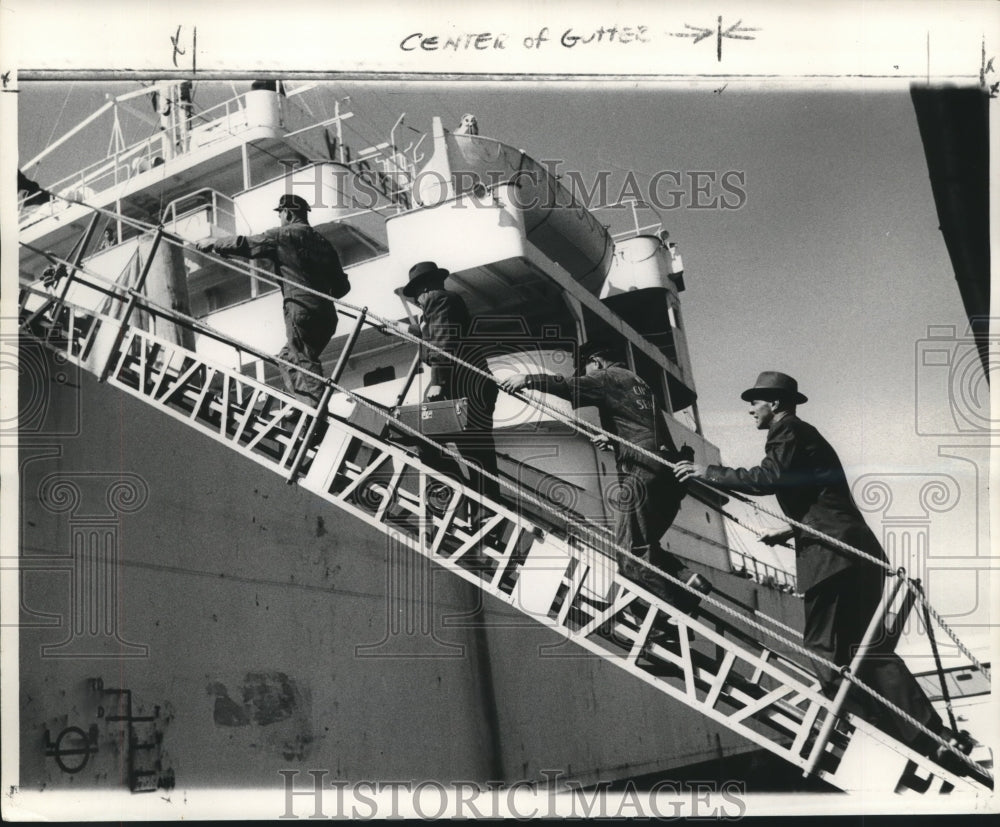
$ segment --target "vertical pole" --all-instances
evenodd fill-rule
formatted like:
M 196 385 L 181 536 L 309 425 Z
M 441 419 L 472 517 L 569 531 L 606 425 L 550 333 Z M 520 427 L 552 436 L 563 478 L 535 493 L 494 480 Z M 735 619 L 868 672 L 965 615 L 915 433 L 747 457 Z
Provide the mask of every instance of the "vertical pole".
M 95 210 L 92 218 L 72 259 L 71 266 L 68 272 L 68 278 L 66 284 L 61 291 L 59 298 L 59 305 L 61 306 L 68 292 L 69 286 L 73 279 L 78 268 L 95 233 L 97 224 L 100 214 Z
M 397 407 L 401 405 L 413 382 L 420 366 L 421 356 L 419 350 L 416 354 L 407 374 L 404 384 L 399 393 L 394 403 L 393 408 Z
M 812 774 L 818 764 L 848 693 L 852 687 L 852 682 L 846 675 L 857 675 L 860 665 L 871 648 L 877 632 L 884 627 L 884 620 L 890 606 L 903 583 L 905 571 L 899 568 L 894 585 L 886 582 L 880 604 L 870 620 L 864 636 L 849 666 L 830 707 L 822 728 L 815 742 L 807 762 L 804 775 Z
M 176 313 L 190 315 L 190 303 L 183 249 L 169 244 L 161 244 L 162 249 L 157 250 L 155 256 L 150 256 L 145 294 L 151 303 L 168 308 Z M 187 326 L 168 316 L 155 315 L 149 330 L 159 337 L 190 351 L 196 350 L 195 332 Z M 142 238 L 137 246 L 141 255 L 153 242 Z
M 243 178 L 243 189 L 249 189 L 251 185 L 251 180 L 250 166 L 248 152 L 248 144 L 244 141 L 241 145 L 241 154 Z
M 70 287 L 73 282 L 77 269 L 95 232 L 98 219 L 100 214 L 95 211 L 87 228 L 75 248 L 70 267 L 67 272 L 67 277 L 52 307 L 53 312 L 52 319 L 57 324 Z M 37 316 L 41 314 L 42 309 L 35 313 L 25 322 L 25 326 L 31 324 Z M 47 342 L 53 329 L 50 329 L 46 335 Z
M 163 234 L 163 227 L 158 227 L 151 245 L 148 258 L 144 263 L 134 289 L 130 292 L 130 296 L 123 313 L 115 343 L 111 349 L 107 361 L 104 366 L 99 377 L 99 382 L 105 382 L 111 369 L 114 360 L 118 358 L 118 352 L 124 339 L 129 322 L 138 300 L 138 296 L 143 287 Z
M 115 187 L 119 184 L 118 174 L 119 172 L 119 161 L 121 144 L 120 140 L 120 125 L 118 109 L 118 102 L 116 97 L 113 102 L 113 132 L 114 148 L 113 161 L 114 165 L 113 178 Z
M 338 358 L 338 360 L 332 371 L 330 379 L 333 383 L 339 382 L 351 354 L 366 320 L 367 311 L 367 307 L 363 307 L 358 316 L 354 327 Z
M 340 112 L 340 103 L 339 99 L 335 101 L 335 117 L 337 140 L 337 145 L 341 163 L 346 165 L 347 161 L 343 138 L 343 130 Z
M 924 617 L 928 636 L 935 661 L 942 697 L 945 702 L 951 728 L 956 733 L 960 732 L 958 726 L 952 706 L 950 694 L 947 687 L 947 683 L 944 676 L 939 653 L 933 628 L 933 621 L 926 601 L 923 606 L 924 612 Z M 922 588 L 918 581 L 913 586 L 914 591 L 918 590 L 922 593 Z

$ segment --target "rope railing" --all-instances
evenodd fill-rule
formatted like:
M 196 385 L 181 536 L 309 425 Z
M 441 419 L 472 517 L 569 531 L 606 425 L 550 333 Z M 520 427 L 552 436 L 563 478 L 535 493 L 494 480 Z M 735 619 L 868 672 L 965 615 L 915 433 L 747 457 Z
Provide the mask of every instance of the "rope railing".
M 513 393 L 514 397 L 549 415 L 591 440 L 597 437 L 605 438 L 674 471 L 677 466 L 657 453 L 633 444 L 616 434 L 567 414 L 536 397 Z M 768 508 L 736 492 L 723 492 L 702 479 L 696 482 L 719 496 L 731 496 L 761 513 L 784 521 L 842 550 L 855 555 L 869 563 L 880 567 L 890 574 L 895 571 L 891 564 L 814 528 Z M 335 307 L 348 309 L 356 313 L 362 311 L 360 307 L 296 282 L 290 282 L 278 274 L 263 274 L 257 270 L 237 264 L 225 257 L 198 250 L 203 255 L 242 275 L 258 279 L 273 285 L 294 284 L 296 288 L 333 303 Z M 499 384 L 493 374 L 461 359 L 455 355 L 396 326 L 398 322 L 368 312 L 368 317 L 378 322 L 374 327 L 387 333 L 443 355 L 456 364 L 492 382 Z M 162 236 L 169 242 L 196 249 L 195 244 L 165 231 Z M 156 230 L 157 226 L 132 218 L 128 223 L 146 230 Z M 943 629 L 956 644 L 964 649 L 951 631 L 940 621 Z M 729 519 L 735 519 L 718 506 L 710 505 Z M 91 207 L 99 212 L 115 215 L 112 211 L 96 207 Z M 985 668 L 973 658 L 973 662 L 981 672 Z
M 158 304 L 129 288 L 109 282 L 100 275 L 80 266 L 80 269 L 90 277 L 107 283 L 125 298 L 133 297 L 141 301 L 147 311 L 179 322 L 259 358 L 308 374 L 346 395 L 359 404 L 370 409 L 380 417 L 389 418 L 389 413 L 382 407 L 319 374 L 312 373 L 278 356 L 265 354 L 249 344 L 227 335 L 218 334 L 211 326 L 178 311 Z M 604 548 L 622 553 L 636 563 L 659 576 L 663 577 L 697 597 L 715 603 L 716 599 L 702 594 L 682 581 L 655 567 L 646 560 L 611 542 L 598 524 L 593 526 L 584 518 L 585 527 L 576 522 L 575 527 L 599 549 Z M 565 522 L 565 513 L 546 501 L 525 494 L 522 488 L 501 477 L 476 466 L 476 472 L 518 495 L 522 499 L 548 512 L 560 522 Z M 448 446 L 440 444 L 398 419 L 392 418 L 392 425 L 445 454 L 467 468 L 471 467 L 470 462 Z M 366 322 L 375 328 L 390 321 L 368 313 Z M 355 306 L 337 300 L 336 305 L 355 310 Z M 720 608 L 730 611 L 739 619 L 744 616 L 719 603 Z M 366 312 L 364 308 L 357 308 L 358 315 Z M 791 643 L 779 636 L 782 643 Z M 86 286 L 87 281 L 76 278 Z M 164 241 L 171 242 L 164 233 Z
M 739 622 L 780 642 L 808 660 L 835 670 L 939 745 L 951 751 L 978 773 L 983 768 L 844 668 L 812 652 L 774 629 L 758 623 L 709 594 L 705 594 L 616 544 L 591 529 L 585 518 L 586 525 L 574 524 L 598 549 L 610 549 L 676 587 L 682 588 L 698 599 L 736 618 Z M 333 303 L 337 309 L 345 309 L 357 316 L 364 314 L 372 327 L 441 354 L 469 371 L 495 382 L 495 375 L 457 357 L 453 354 L 399 328 L 396 320 L 381 317 L 351 303 L 336 299 L 276 274 L 265 274 L 236 264 L 221 256 L 197 250 L 203 255 L 238 273 L 278 285 L 289 284 Z M 314 373 L 279 357 L 262 354 L 250 345 L 225 335 L 226 342 L 236 348 L 310 376 L 348 396 L 356 403 L 372 410 L 377 416 L 392 420 L 393 426 L 451 458 L 467 469 L 473 466 L 456 451 L 429 438 L 418 430 L 395 418 L 381 406 L 319 374 Z M 658 454 L 634 445 L 617 435 L 565 413 L 535 398 L 513 394 L 516 398 L 552 416 L 588 438 L 603 437 L 674 470 L 677 466 Z M 904 569 L 893 569 L 890 564 L 797 521 L 769 510 L 741 496 L 736 497 L 761 512 L 786 521 L 841 549 L 882 567 L 891 576 L 899 576 L 909 582 Z M 524 492 L 521 487 L 476 465 L 474 471 L 556 517 L 559 522 L 565 522 L 565 513 L 546 502 Z M 148 310 L 184 323 L 204 332 L 212 330 L 210 326 L 178 311 L 154 303 L 134 290 L 126 289 L 126 295 L 141 301 Z M 930 614 L 980 672 L 989 677 L 989 672 L 964 646 L 919 591 L 916 598 L 930 609 Z M 163 241 L 198 250 L 193 243 L 140 220 L 128 219 L 128 223 L 146 230 L 161 230 Z M 78 264 L 77 268 L 98 281 L 108 281 Z M 724 493 L 703 481 L 698 483 L 720 495 Z M 99 212 L 114 214 L 102 208 L 89 207 Z

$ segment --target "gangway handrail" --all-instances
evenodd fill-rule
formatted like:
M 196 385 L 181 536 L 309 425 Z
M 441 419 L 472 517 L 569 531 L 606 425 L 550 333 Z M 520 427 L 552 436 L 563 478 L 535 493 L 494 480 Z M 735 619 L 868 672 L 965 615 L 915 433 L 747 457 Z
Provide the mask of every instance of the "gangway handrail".
M 746 625 L 759 631 L 777 638 L 781 640 L 790 648 L 805 656 L 808 659 L 822 662 L 823 658 L 818 658 L 803 647 L 790 640 L 785 640 L 773 631 L 749 619 L 740 614 L 733 609 L 710 596 L 705 596 L 704 600 L 712 605 L 733 616 Z M 990 777 L 989 773 L 985 773 L 981 766 L 973 762 L 963 754 L 957 751 L 952 747 L 920 724 L 911 718 L 904 712 L 893 704 L 882 700 L 887 707 L 918 728 L 924 730 L 927 735 L 953 751 L 975 771 L 973 772 L 980 773 L 980 777 Z M 861 681 L 849 670 L 845 670 L 843 673 L 845 680 L 857 685 L 877 699 L 881 699 L 878 693 L 873 690 Z M 415 429 L 408 426 L 404 423 L 398 422 L 396 425 L 417 439 L 422 439 L 433 444 L 433 441 L 428 439 Z M 357 402 L 361 404 L 366 404 L 378 412 L 379 408 L 346 388 L 337 388 L 337 389 L 354 397 Z M 640 634 L 648 634 L 654 616 L 650 614 L 643 626 L 643 630 Z M 686 587 L 686 585 L 662 572 L 657 572 L 659 576 L 663 577 L 674 582 L 681 587 Z M 488 499 L 480 495 L 480 500 L 496 509 L 497 506 Z M 111 360 L 118 358 L 118 354 L 113 351 L 110 355 Z M 440 472 L 425 468 L 425 472 L 438 474 Z M 824 705 L 828 703 L 825 699 L 820 702 L 829 712 L 829 707 Z M 473 495 L 474 493 L 463 487 L 467 495 Z M 546 504 L 540 501 L 536 501 L 538 505 L 545 507 Z M 639 558 L 632 558 L 641 564 L 644 562 Z M 585 627 L 589 629 L 593 627 L 593 622 Z M 165 312 L 170 313 L 169 308 L 162 308 Z M 622 549 L 625 554 L 631 557 L 630 553 Z M 520 492 L 523 499 L 524 497 L 524 492 Z M 834 664 L 827 663 L 828 667 Z M 705 634 L 704 629 L 701 634 Z M 586 642 L 581 640 L 581 643 Z M 859 721 L 858 726 L 861 725 Z
M 710 603 L 727 612 L 735 616 L 742 622 L 765 633 L 781 639 L 775 632 L 764 627 L 735 612 L 736 611 L 707 595 L 705 599 Z M 880 699 L 879 694 L 867 686 L 848 671 L 844 673 L 845 679 L 860 686 L 875 698 Z M 800 653 L 813 660 L 822 660 L 806 650 L 794 642 L 789 640 L 783 640 L 784 643 Z M 426 437 L 418 431 L 407 426 L 403 423 L 395 423 L 403 430 L 408 432 L 418 439 L 422 439 L 431 444 L 435 444 L 433 441 Z M 363 398 L 354 393 L 348 389 L 338 387 L 337 389 L 351 396 L 360 404 L 368 405 L 379 413 L 379 409 Z M 914 724 L 919 728 L 924 729 L 926 734 L 939 741 L 945 746 L 950 748 L 951 747 L 924 727 L 910 717 L 909 721 Z M 886 706 L 899 714 L 906 720 L 909 716 L 897 707 L 881 698 L 881 700 Z M 658 575 L 675 582 L 678 585 L 691 591 L 690 587 L 663 572 L 657 572 Z M 133 290 L 133 294 L 130 300 L 143 300 L 147 307 L 156 305 L 149 301 Z M 970 760 L 960 753 L 956 752 L 959 755 L 976 770 L 981 772 L 981 768 L 974 764 Z M 158 308 L 167 314 L 175 316 L 178 315 L 176 311 L 172 311 L 168 308 Z M 505 481 L 495 478 L 497 482 L 508 487 L 514 487 Z M 535 500 L 536 504 L 544 508 L 548 506 L 544 502 Z M 645 565 L 645 561 L 640 558 L 632 558 L 641 565 Z M 114 359 L 117 355 L 114 348 L 108 359 Z M 629 550 L 619 549 L 628 556 L 632 557 Z M 462 462 L 462 457 L 456 455 L 455 458 Z M 238 347 L 238 343 L 233 340 L 232 345 Z M 189 318 L 188 321 L 196 323 L 198 321 Z M 525 493 L 517 489 L 523 498 Z M 334 385 L 327 380 L 329 386 Z M 358 321 L 364 321 L 360 317 Z M 834 666 L 828 663 L 827 666 Z M 293 367 L 289 362 L 289 367 Z M 324 377 L 318 377 L 322 380 Z
M 516 398 L 551 415 L 591 439 L 602 436 L 674 471 L 676 465 L 658 454 L 640 446 L 633 445 L 618 435 L 605 430 L 598 425 L 583 421 L 549 405 L 536 397 L 516 394 Z M 733 496 L 757 511 L 782 520 L 808 532 L 816 537 L 881 568 L 891 575 L 896 571 L 891 564 L 812 527 L 769 509 L 734 492 L 723 492 L 704 480 L 698 480 L 697 484 L 705 487 L 720 496 Z M 386 332 L 441 354 L 455 363 L 492 382 L 499 384 L 493 374 L 467 362 L 433 344 L 396 327 L 396 322 L 370 313 L 369 317 L 383 324 Z M 289 282 L 278 274 L 263 275 L 258 271 L 239 265 L 227 258 L 214 254 L 198 251 L 202 255 L 209 257 L 236 272 L 271 283 L 284 284 Z M 295 287 L 323 300 L 332 302 L 335 307 L 352 309 L 356 314 L 361 309 L 350 303 L 297 283 Z M 935 612 L 935 617 L 963 653 L 985 674 L 989 673 L 947 627 Z M 191 242 L 171 233 L 164 232 L 164 237 L 172 242 L 191 247 Z M 151 229 L 156 229 L 145 222 L 131 219 L 136 226 Z M 111 211 L 98 207 L 90 208 L 114 215 Z M 925 598 L 918 596 L 924 603 Z
M 516 398 L 550 414 L 589 438 L 601 436 L 662 465 L 673 471 L 677 466 L 657 453 L 631 443 L 617 434 L 607 431 L 599 426 L 568 415 L 536 398 L 515 394 Z M 889 563 L 789 517 L 775 513 L 756 503 L 729 492 L 723 492 L 703 480 L 697 480 L 699 484 L 722 496 L 733 495 L 765 514 L 776 517 L 805 530 L 819 538 L 858 556 L 890 573 L 894 572 L 893 566 Z M 387 333 L 427 348 L 474 373 L 499 385 L 493 374 L 461 359 L 455 355 L 396 326 L 396 320 L 387 319 L 374 314 L 369 314 L 370 318 L 376 320 Z M 275 273 L 263 274 L 259 271 L 236 264 L 227 257 L 199 250 L 195 247 L 198 253 L 243 275 L 277 285 L 292 284 L 289 280 Z M 346 308 L 358 313 L 362 308 L 299 283 L 294 283 L 296 289 L 330 302 L 337 308 Z M 170 242 L 192 247 L 192 243 L 172 233 L 163 231 L 163 237 Z M 133 219 L 131 223 L 149 230 L 163 230 L 146 223 Z M 112 212 L 98 207 L 90 207 L 101 212 Z
M 642 567 L 734 617 L 740 622 L 779 641 L 809 661 L 818 662 L 841 673 L 844 679 L 857 686 L 941 746 L 947 748 L 977 772 L 982 772 L 982 768 L 942 738 L 858 678 L 851 669 L 846 669 L 811 652 L 800 644 L 746 617 L 710 595 L 703 595 L 681 580 L 654 567 L 644 559 L 604 538 L 598 538 L 587 528 L 583 528 L 583 533 L 598 541 L 591 548 L 599 552 L 608 547 Z M 150 301 L 135 289 L 129 288 L 129 307 L 141 301 L 147 309 L 155 309 L 165 315 L 201 328 L 209 326 L 179 312 Z M 563 514 L 548 503 L 525 493 L 522 488 L 483 469 L 476 469 L 484 476 L 518 494 L 520 498 L 563 518 Z M 436 442 L 405 423 L 394 419 L 393 426 L 431 445 L 468 468 L 469 464 L 458 452 Z M 302 370 L 351 398 L 357 403 L 367 407 L 380 416 L 388 418 L 385 410 L 347 388 L 338 385 L 326 377 Z M 101 375 L 103 379 L 115 359 L 128 318 L 118 320 L 120 327 L 116 340 L 119 344 L 112 349 Z M 230 346 L 240 349 L 250 349 L 247 345 L 231 337 L 226 337 Z M 279 357 L 269 358 L 293 370 L 299 367 Z M 906 571 L 898 568 L 895 573 L 902 580 Z M 166 236 L 161 227 L 156 237 Z M 888 611 L 889 605 L 886 601 L 883 612 Z M 359 320 L 363 322 L 364 317 L 359 314 Z M 884 622 L 884 618 L 880 615 L 879 622 Z
M 513 394 L 516 398 L 550 414 L 589 438 L 602 436 L 673 470 L 677 466 L 658 454 L 640 446 L 633 445 L 618 435 L 564 413 L 541 401 L 521 394 Z M 734 492 L 725 492 L 760 512 L 779 519 L 806 531 L 824 541 L 883 569 L 890 576 L 902 576 L 908 581 L 907 588 L 914 592 L 914 588 L 903 569 L 894 568 L 891 564 L 797 520 L 775 512 Z M 499 385 L 492 373 L 464 361 L 456 356 L 397 327 L 396 321 L 369 313 L 368 317 L 379 323 L 386 332 L 446 356 L 449 360 Z M 917 600 L 930 608 L 931 614 L 960 650 L 983 674 L 989 677 L 990 673 L 957 637 L 928 602 L 922 593 L 916 593 Z M 200 254 L 246 275 L 283 284 L 290 282 L 281 276 L 273 273 L 264 277 L 221 256 L 198 250 Z M 359 314 L 362 308 L 297 283 L 296 289 L 303 290 L 331 303 L 338 308 L 347 308 Z M 190 247 L 192 243 L 157 227 L 167 241 Z M 720 496 L 724 493 L 702 479 L 696 482 Z M 323 381 L 325 377 L 294 367 Z M 653 570 L 642 558 L 633 558 L 641 564 Z M 109 212 L 98 207 L 90 207 L 95 210 Z M 480 473 L 490 476 L 485 470 L 479 469 Z M 655 568 L 656 575 L 662 575 L 661 571 Z M 133 220 L 139 226 L 146 223 Z M 815 661 L 817 656 L 809 654 Z M 505 481 L 494 479 L 506 485 Z M 694 591 L 682 583 L 690 591 Z

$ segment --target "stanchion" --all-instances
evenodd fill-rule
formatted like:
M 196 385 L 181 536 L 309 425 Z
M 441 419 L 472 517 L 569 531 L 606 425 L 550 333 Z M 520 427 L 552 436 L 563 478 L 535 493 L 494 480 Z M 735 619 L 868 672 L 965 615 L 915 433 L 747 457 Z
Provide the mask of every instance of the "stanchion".
M 162 226 L 156 230 L 147 259 L 144 263 L 134 289 L 131 293 L 123 313 L 115 342 L 109 353 L 108 358 L 98 378 L 99 382 L 104 383 L 107 379 L 113 363 L 120 356 L 119 352 L 129 326 L 130 318 L 134 310 L 155 256 L 163 233 Z
M 803 775 L 807 776 L 814 773 L 831 735 L 834 726 L 846 699 L 853 685 L 848 675 L 857 676 L 860 665 L 870 650 L 877 633 L 883 630 L 886 615 L 905 578 L 905 570 L 899 569 L 896 574 L 896 582 L 891 584 L 887 579 L 883 593 L 882 601 L 870 620 L 863 638 L 850 664 L 842 670 L 843 678 L 810 754 Z

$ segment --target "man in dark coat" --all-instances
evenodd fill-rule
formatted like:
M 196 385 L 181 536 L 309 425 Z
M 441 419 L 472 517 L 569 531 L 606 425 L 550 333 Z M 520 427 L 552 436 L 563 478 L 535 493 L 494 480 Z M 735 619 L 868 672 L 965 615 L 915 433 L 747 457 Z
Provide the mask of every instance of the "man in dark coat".
M 651 389 L 643 379 L 613 358 L 608 344 L 597 342 L 583 345 L 578 356 L 578 372 L 585 375 L 568 378 L 549 374 L 515 374 L 501 383 L 505 391 L 514 392 L 524 389 L 536 389 L 568 400 L 576 407 L 597 406 L 602 429 L 620 437 L 625 441 L 670 460 L 680 459 Z M 617 545 L 704 593 L 711 589 L 707 581 L 661 547 L 659 541 L 677 515 L 685 490 L 667 466 L 614 441 L 620 494 L 615 507 L 615 540 Z M 619 553 L 617 557 L 621 573 L 682 610 L 689 612 L 700 602 L 696 596 Z
M 310 207 L 302 196 L 281 195 L 277 209 L 281 225 L 256 235 L 224 237 L 196 242 L 199 250 L 248 258 L 270 260 L 274 273 L 286 280 L 281 283 L 287 343 L 278 354 L 279 358 L 298 366 L 303 370 L 290 369 L 282 363 L 278 366 L 287 390 L 298 399 L 314 407 L 319 402 L 324 386 L 320 380 L 302 371 L 322 375 L 320 355 L 335 333 L 338 318 L 333 302 L 324 296 L 340 298 L 348 293 L 349 285 L 336 250 L 319 232 L 309 225 L 307 217 Z M 300 287 L 308 288 L 322 294 L 318 296 Z
M 719 489 L 758 495 L 775 495 L 784 515 L 885 562 L 886 554 L 853 501 L 841 462 L 833 448 L 816 429 L 796 416 L 797 405 L 807 401 L 792 377 L 776 372 L 762 372 L 755 386 L 742 393 L 759 430 L 767 430 L 766 455 L 758 467 L 748 469 L 678 463 L 678 479 L 699 478 Z M 841 667 L 849 664 L 881 599 L 886 573 L 881 566 L 832 545 L 806 530 L 795 527 L 761 537 L 769 546 L 795 537 L 798 588 L 805 594 L 805 647 Z M 936 734 L 943 733 L 942 721 L 911 673 L 883 638 L 859 668 L 859 678 Z M 856 688 L 849 695 L 845 709 L 860 715 L 902 742 L 926 754 L 934 749 L 925 735 Z M 836 694 L 841 675 L 835 669 L 816 664 L 823 690 L 831 698 Z
M 494 476 L 498 474 L 495 443 L 493 435 L 493 416 L 499 389 L 493 380 L 457 363 L 445 355 L 429 347 L 421 347 L 421 359 L 430 369 L 430 377 L 423 401 L 428 402 L 467 398 L 468 426 L 462 433 L 447 436 L 447 441 L 453 443 L 460 455 L 470 463 L 469 472 L 470 486 L 495 501 L 500 499 L 499 483 L 479 472 L 480 468 Z M 445 289 L 444 284 L 449 271 L 430 261 L 416 263 L 410 270 L 408 282 L 401 292 L 421 308 L 423 317 L 419 326 L 411 326 L 409 333 L 489 374 L 484 346 L 470 340 L 471 318 L 465 302 L 457 293 Z M 447 468 L 455 464 L 441 452 L 421 443 L 421 459 L 434 467 Z M 478 520 L 480 511 L 473 509 L 469 519 Z

